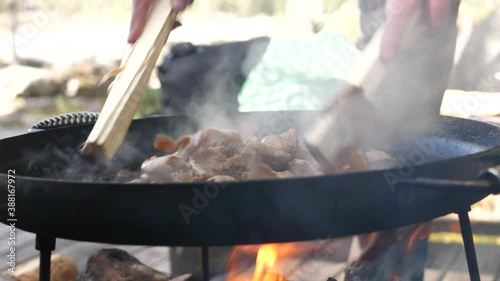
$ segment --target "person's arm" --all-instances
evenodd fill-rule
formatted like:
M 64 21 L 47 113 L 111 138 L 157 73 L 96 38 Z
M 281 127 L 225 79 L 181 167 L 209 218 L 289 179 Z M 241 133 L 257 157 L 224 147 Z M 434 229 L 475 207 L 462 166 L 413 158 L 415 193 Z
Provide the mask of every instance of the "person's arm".
M 447 24 L 450 14 L 452 3 L 460 0 L 387 0 L 386 6 L 387 22 L 385 33 L 384 33 L 382 38 L 381 57 L 383 61 L 390 61 L 397 53 L 401 45 L 402 38 L 413 13 L 415 13 L 423 4 L 426 8 L 425 15 L 429 20 L 428 24 L 437 29 L 442 28 Z
M 133 10 L 130 31 L 128 39 L 128 43 L 134 43 L 138 38 L 142 32 L 150 9 L 152 5 L 153 1 L 167 1 L 165 0 L 133 0 Z M 193 0 L 171 0 L 171 5 L 173 10 L 180 11 L 184 10 L 187 6 L 193 2 Z

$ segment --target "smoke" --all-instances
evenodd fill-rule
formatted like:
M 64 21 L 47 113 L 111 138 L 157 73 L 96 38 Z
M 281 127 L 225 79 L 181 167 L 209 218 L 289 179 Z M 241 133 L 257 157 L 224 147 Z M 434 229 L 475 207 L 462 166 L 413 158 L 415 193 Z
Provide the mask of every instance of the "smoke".
M 384 64 L 385 72 L 369 76 L 373 79 L 365 81 L 364 90 L 372 101 L 377 109 L 379 117 L 388 130 L 380 133 L 387 135 L 386 140 L 398 135 L 411 135 L 416 136 L 432 130 L 435 125 L 435 120 L 439 115 L 441 105 L 444 93 L 447 88 L 449 78 L 453 65 L 457 34 L 456 23 L 456 10 L 455 15 L 451 17 L 447 27 L 440 30 L 421 30 L 417 28 L 411 30 L 408 35 L 412 37 L 411 45 L 404 45 L 398 55 L 390 62 Z
M 92 127 L 87 125 L 54 129 L 27 134 L 22 136 L 22 143 L 18 147 L 22 156 L 18 160 L 18 165 L 22 167 L 23 176 L 67 180 L 75 180 L 92 182 L 101 181 L 115 181 L 116 173 L 121 169 L 137 170 L 143 161 L 159 152 L 154 150 L 153 144 L 156 134 L 160 133 L 163 128 L 168 127 L 168 123 L 163 126 L 147 125 L 145 121 L 141 123 L 132 125 L 122 145 L 112 160 L 101 159 L 80 155 L 80 148 L 90 133 Z M 190 126 L 186 125 L 183 129 L 175 128 L 171 132 L 177 136 L 186 133 L 182 130 L 189 130 Z
M 181 114 L 187 118 L 171 117 L 163 121 L 157 120 L 138 120 L 133 122 L 123 143 L 113 159 L 109 161 L 83 156 L 78 152 L 91 131 L 90 126 L 54 129 L 40 132 L 36 132 L 26 136 L 27 140 L 33 140 L 34 145 L 26 146 L 22 152 L 22 159 L 26 164 L 25 172 L 27 176 L 56 179 L 92 181 L 109 181 L 115 179 L 116 172 L 123 168 L 135 170 L 139 169 L 142 162 L 152 156 L 163 154 L 153 148 L 155 137 L 159 134 L 168 134 L 175 139 L 183 135 L 195 132 L 196 128 L 214 127 L 223 129 L 228 128 L 236 129 L 240 120 L 237 120 L 237 94 L 249 72 L 260 59 L 268 43 L 268 38 L 261 38 L 246 42 L 237 42 L 221 49 L 219 54 L 209 50 L 207 61 L 195 62 L 195 66 L 199 63 L 206 63 L 206 72 L 202 73 L 203 79 L 195 81 L 198 85 L 194 88 L 198 92 L 191 94 L 194 98 L 186 103 Z M 168 74 L 172 74 L 168 78 L 175 81 L 184 73 L 181 67 L 178 73 L 174 63 Z M 190 84 L 190 76 L 180 78 L 182 83 Z M 233 51 L 233 56 L 225 55 L 226 51 Z M 228 91 L 233 92 L 233 96 L 228 96 Z M 234 57 L 239 57 L 238 61 L 234 61 Z M 174 89 L 179 84 L 173 83 Z
M 258 64 L 266 49 L 270 39 L 266 37 L 262 37 L 244 41 L 232 42 L 219 45 L 207 46 L 195 46 L 185 43 L 173 47 L 171 53 L 160 68 L 159 77 L 162 84 L 162 99 L 167 103 L 165 112 L 168 116 L 182 114 L 197 122 L 201 127 L 234 128 L 236 124 L 238 113 L 238 95 L 251 70 Z

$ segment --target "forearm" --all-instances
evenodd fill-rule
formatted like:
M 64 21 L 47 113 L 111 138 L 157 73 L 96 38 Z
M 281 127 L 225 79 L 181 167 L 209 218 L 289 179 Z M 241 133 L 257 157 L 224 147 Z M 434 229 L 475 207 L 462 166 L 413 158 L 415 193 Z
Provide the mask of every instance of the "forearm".
M 128 41 L 130 43 L 134 43 L 138 38 L 142 32 L 148 15 L 153 2 L 153 0 L 133 0 L 133 11 L 130 30 Z M 184 10 L 187 6 L 193 2 L 193 0 L 170 0 L 172 9 L 178 11 Z

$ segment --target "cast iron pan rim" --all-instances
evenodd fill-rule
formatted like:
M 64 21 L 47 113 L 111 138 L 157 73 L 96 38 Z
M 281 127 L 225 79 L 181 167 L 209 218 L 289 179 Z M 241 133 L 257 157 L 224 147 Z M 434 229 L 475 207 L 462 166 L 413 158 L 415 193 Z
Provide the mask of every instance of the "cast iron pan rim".
M 351 172 L 335 175 L 316 176 L 308 177 L 299 177 L 276 179 L 250 180 L 245 180 L 234 182 L 223 182 L 219 183 L 209 182 L 200 182 L 196 183 L 180 182 L 150 183 L 140 183 L 108 181 L 83 181 L 46 178 L 40 178 L 16 175 L 17 179 L 43 183 L 52 183 L 78 185 L 84 185 L 94 187 L 106 186 L 110 187 L 123 189 L 125 187 L 136 188 L 145 186 L 157 188 L 167 188 L 176 186 L 193 187 L 210 184 L 226 184 L 229 186 L 238 183 L 246 183 L 260 185 L 264 185 L 269 182 L 279 182 L 284 183 L 288 182 L 292 183 L 298 180 L 323 178 L 321 179 L 337 179 L 341 177 L 355 177 L 361 175 L 365 175 L 377 173 L 393 172 L 397 172 L 398 168 L 392 168 L 390 169 L 373 170 L 358 172 Z M 495 147 L 477 153 L 429 162 L 424 164 L 414 166 L 415 168 L 420 167 L 425 167 L 429 165 L 439 165 L 451 161 L 464 160 L 471 157 L 476 157 L 494 151 L 498 152 L 500 147 Z M 6 173 L 0 173 L 0 176 L 7 177 Z
M 41 178 L 16 175 L 16 178 L 34 182 L 68 184 L 94 186 L 107 186 L 123 188 L 125 186 L 129 186 L 132 188 L 136 188 L 140 186 L 145 186 L 166 188 L 174 186 L 181 186 L 192 187 L 209 184 L 209 182 L 190 183 L 182 182 L 148 183 L 139 183 L 108 181 L 95 181 L 69 180 L 49 178 Z M 397 168 L 375 170 L 356 172 L 352 172 L 335 175 L 318 176 L 308 177 L 298 177 L 279 179 L 249 180 L 238 181 L 237 183 L 244 183 L 263 184 L 267 182 L 292 182 L 300 179 L 329 178 L 349 177 L 369 174 L 374 173 L 383 173 L 391 171 L 397 171 Z M 500 142 L 497 146 L 475 153 L 447 159 L 442 159 L 414 166 L 415 167 L 425 167 L 429 165 L 437 165 L 450 161 L 461 160 L 472 157 L 476 157 L 483 154 L 487 154 L 492 151 L 500 152 Z M 437 118 L 443 118 L 448 121 L 463 121 L 471 123 L 475 123 L 482 126 L 486 125 L 500 128 L 500 127 L 489 123 L 483 122 L 477 120 L 459 117 L 441 116 Z M 4 140 L 20 137 L 31 134 L 43 133 L 48 131 L 66 129 L 70 127 L 81 127 L 91 125 L 91 124 L 71 125 L 57 128 L 53 128 L 30 133 L 26 133 L 3 139 Z M 168 116 L 157 115 L 144 118 L 132 120 L 135 121 L 147 122 L 147 120 L 158 119 L 168 117 L 181 118 L 185 118 L 185 115 L 178 115 Z M 284 112 L 291 113 L 309 112 L 307 111 L 286 111 Z M 230 185 L 236 182 L 224 182 L 216 184 L 226 184 Z M 0 176 L 7 177 L 6 173 L 0 172 Z M 252 112 L 241 112 L 244 114 L 252 114 Z M 273 113 L 274 112 L 264 111 L 265 112 Z M 275 111 L 279 113 L 284 111 Z M 317 111 L 309 111 L 312 112 L 319 112 Z

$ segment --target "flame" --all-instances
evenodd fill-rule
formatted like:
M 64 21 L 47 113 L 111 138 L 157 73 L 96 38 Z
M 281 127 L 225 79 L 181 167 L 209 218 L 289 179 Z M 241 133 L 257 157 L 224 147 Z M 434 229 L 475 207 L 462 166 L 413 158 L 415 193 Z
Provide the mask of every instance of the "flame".
M 410 235 L 408 239 L 407 248 L 407 253 L 409 254 L 413 249 L 417 240 L 423 240 L 427 239 L 432 231 L 432 225 L 429 223 L 419 224 L 418 226 Z
M 278 257 L 278 248 L 276 244 L 268 244 L 260 247 L 257 254 L 255 270 L 253 276 L 252 281 L 281 281 L 285 279 L 279 274 L 268 274 L 268 270 L 272 270 L 275 264 Z
M 300 242 L 292 243 L 269 244 L 259 245 L 244 245 L 234 247 L 226 265 L 226 281 L 286 281 L 287 272 L 282 272 L 282 265 L 278 262 L 292 258 L 301 258 L 317 250 L 321 246 L 316 243 Z M 249 258 L 256 257 L 251 261 L 256 265 L 253 274 L 244 273 L 245 267 L 244 261 Z M 254 264 L 246 264 L 247 268 Z
M 235 246 L 226 264 L 226 281 L 285 281 L 293 277 L 300 267 L 300 262 L 290 264 L 289 262 L 295 260 L 303 261 L 308 257 L 312 257 L 314 253 L 320 253 L 326 250 L 326 244 L 314 242 L 294 242 L 289 243 Z M 418 240 L 426 240 L 431 233 L 432 229 L 430 222 L 414 226 L 402 228 L 377 234 L 373 233 L 362 236 L 360 241 L 363 247 L 367 249 L 361 258 L 361 260 L 369 263 L 376 262 L 379 257 L 384 254 L 389 247 L 394 246 L 398 249 L 390 258 L 400 259 L 411 255 Z M 394 260 L 385 271 L 385 280 L 396 281 L 400 281 L 399 273 L 401 264 L 398 260 Z M 331 249 L 323 253 L 327 252 L 331 254 Z

